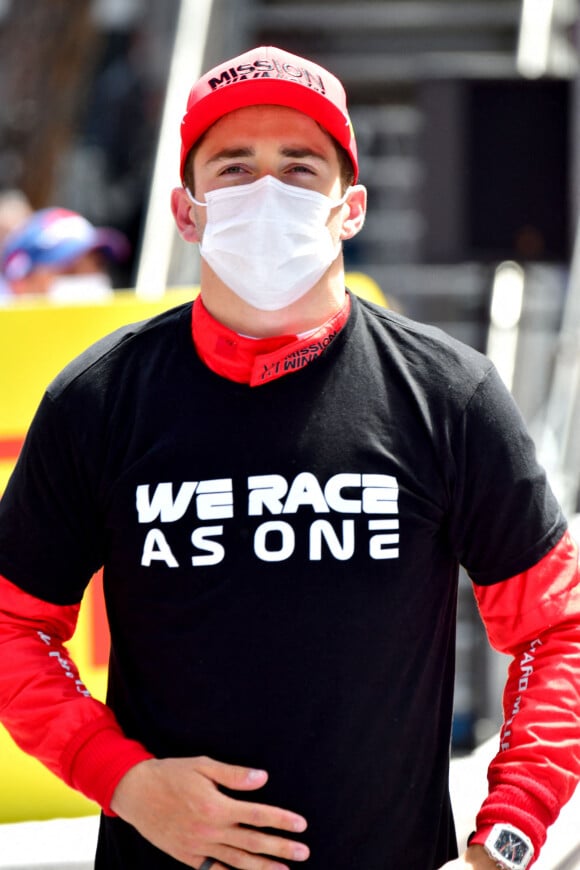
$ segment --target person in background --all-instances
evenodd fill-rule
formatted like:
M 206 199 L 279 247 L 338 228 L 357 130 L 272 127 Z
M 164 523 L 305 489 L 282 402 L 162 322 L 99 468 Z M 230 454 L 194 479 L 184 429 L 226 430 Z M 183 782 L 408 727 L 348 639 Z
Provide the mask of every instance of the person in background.
M 23 224 L 33 214 L 33 209 L 25 194 L 19 190 L 15 189 L 11 189 L 0 192 L 0 249 L 2 246 L 7 236 Z
M 0 252 L 4 244 L 5 239 L 28 219 L 33 212 L 33 209 L 25 194 L 17 189 L 8 189 L 0 192 Z M 4 276 L 0 273 L 0 299 L 10 293 L 10 288 Z
M 358 297 L 346 290 L 342 247 L 364 227 L 366 198 L 343 86 L 326 68 L 274 47 L 257 47 L 210 70 L 192 87 L 181 127 L 180 183 L 171 193 L 171 210 L 182 238 L 201 249 L 201 291 L 194 301 L 108 336 L 76 359 L 46 390 L 0 507 L 0 717 L 18 744 L 102 807 L 96 870 L 179 870 L 280 870 L 305 864 L 312 870 L 526 870 L 539 854 L 548 829 L 580 778 L 580 611 L 578 552 L 519 413 L 489 359 L 439 331 Z M 491 644 L 513 657 L 504 697 L 506 719 L 470 844 L 458 858 L 448 783 L 454 676 L 458 565 L 469 573 Z M 91 698 L 66 648 L 89 578 L 102 566 L 112 644 L 107 705 Z
M 59 207 L 51 207 L 34 212 L 28 219 L 5 238 L 0 254 L 0 270 L 12 296 L 45 296 L 57 301 L 88 301 L 105 298 L 112 293 L 110 265 L 127 259 L 130 253 L 128 240 L 116 229 L 105 227 L 96 227 L 78 213 Z

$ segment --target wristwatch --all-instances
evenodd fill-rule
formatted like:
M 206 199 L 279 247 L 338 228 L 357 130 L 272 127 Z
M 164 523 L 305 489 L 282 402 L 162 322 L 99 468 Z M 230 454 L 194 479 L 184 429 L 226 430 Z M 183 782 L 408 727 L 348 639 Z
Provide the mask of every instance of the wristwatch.
M 502 870 L 525 870 L 532 859 L 534 854 L 534 848 L 531 841 L 524 833 L 514 826 L 499 823 L 494 825 L 483 846 L 488 854 Z

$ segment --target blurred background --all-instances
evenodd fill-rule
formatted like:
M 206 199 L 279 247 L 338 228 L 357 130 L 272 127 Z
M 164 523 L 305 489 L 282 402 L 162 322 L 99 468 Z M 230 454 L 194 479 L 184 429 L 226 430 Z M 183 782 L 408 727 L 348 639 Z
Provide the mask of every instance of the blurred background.
M 204 69 L 255 45 L 273 43 L 317 61 L 339 75 L 347 89 L 360 152 L 361 180 L 369 189 L 369 214 L 363 233 L 346 249 L 347 269 L 370 276 L 391 304 L 413 318 L 433 323 L 492 357 L 521 408 L 572 523 L 579 509 L 580 451 L 580 265 L 575 243 L 580 195 L 578 49 L 579 6 L 573 0 L 292 0 L 0 0 L 0 196 L 16 190 L 36 209 L 56 204 L 78 211 L 95 224 L 116 227 L 130 238 L 133 253 L 127 262 L 115 265 L 114 288 L 135 288 L 145 299 L 162 295 L 166 286 L 194 286 L 198 277 L 197 254 L 176 239 L 169 209 L 169 189 L 178 182 L 178 126 L 190 85 Z M 460 583 L 457 684 L 454 748 L 457 753 L 469 750 L 498 728 L 505 662 L 488 651 L 466 577 Z

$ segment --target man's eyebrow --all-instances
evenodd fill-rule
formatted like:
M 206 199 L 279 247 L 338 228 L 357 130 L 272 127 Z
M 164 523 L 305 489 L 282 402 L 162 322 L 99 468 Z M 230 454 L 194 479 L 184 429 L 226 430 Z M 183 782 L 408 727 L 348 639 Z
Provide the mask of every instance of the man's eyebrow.
M 207 161 L 207 165 L 209 165 L 224 160 L 243 158 L 254 156 L 255 153 L 253 148 L 247 147 L 232 147 L 222 149 L 211 156 Z
M 326 162 L 326 157 L 320 152 L 307 147 L 282 147 L 279 152 L 284 156 L 297 159 L 311 158 Z

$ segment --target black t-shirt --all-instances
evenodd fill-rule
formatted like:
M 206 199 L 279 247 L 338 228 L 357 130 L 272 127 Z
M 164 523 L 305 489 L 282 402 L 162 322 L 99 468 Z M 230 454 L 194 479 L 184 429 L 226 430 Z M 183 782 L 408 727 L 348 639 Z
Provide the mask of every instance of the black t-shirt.
M 514 404 L 488 359 L 438 331 L 354 298 L 350 321 L 317 361 L 280 379 L 254 389 L 219 377 L 201 363 L 192 347 L 190 304 L 120 331 L 98 343 L 65 369 L 47 390 L 0 508 L 0 573 L 32 594 L 62 605 L 78 601 L 93 572 L 103 564 L 112 642 L 108 701 L 125 731 L 159 757 L 205 755 L 270 771 L 268 786 L 245 796 L 305 814 L 311 870 L 421 870 L 438 867 L 456 854 L 448 790 L 448 759 L 452 705 L 457 571 L 461 562 L 477 584 L 495 584 L 532 566 L 559 540 L 565 525 Z M 179 867 L 117 818 L 103 821 L 97 867 L 157 869 Z

